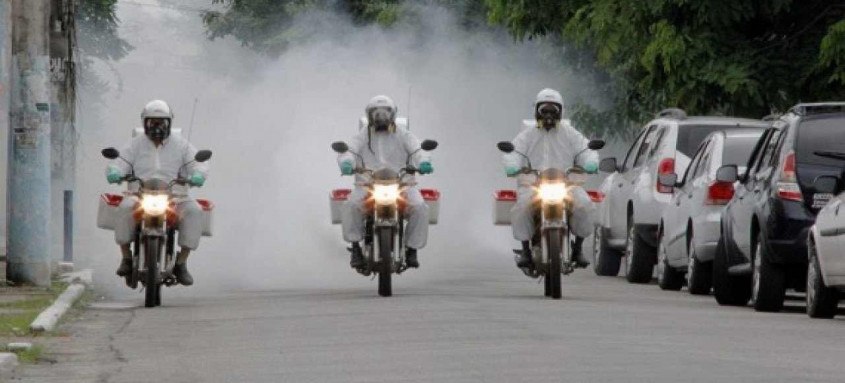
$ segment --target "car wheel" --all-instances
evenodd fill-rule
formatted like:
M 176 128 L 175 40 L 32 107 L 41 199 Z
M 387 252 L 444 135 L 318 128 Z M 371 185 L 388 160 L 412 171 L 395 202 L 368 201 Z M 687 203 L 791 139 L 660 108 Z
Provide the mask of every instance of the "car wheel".
M 728 251 L 723 235 L 718 242 L 713 263 L 713 284 L 714 296 L 716 300 L 720 305 L 733 306 L 745 306 L 748 302 L 751 296 L 751 276 L 747 275 L 739 276 L 733 276 L 728 273 L 728 269 L 730 265 L 728 261 Z
M 756 311 L 765 312 L 777 312 L 782 310 L 785 297 L 785 273 L 781 268 L 770 262 L 767 256 L 764 236 L 758 233 L 753 259 L 752 290 L 752 303 Z
M 807 314 L 813 318 L 832 318 L 836 315 L 838 303 L 838 290 L 825 286 L 818 258 L 817 249 L 814 240 L 809 241 L 809 262 L 807 274 L 807 289 L 806 294 Z
M 595 274 L 599 276 L 614 276 L 618 275 L 621 264 L 623 252 L 610 248 L 608 241 L 603 234 L 603 230 L 601 226 L 596 226 L 594 230 L 593 241 L 593 262 Z
M 649 246 L 637 233 L 633 224 L 629 224 L 626 242 L 626 249 L 625 254 L 627 269 L 626 278 L 631 283 L 643 284 L 651 282 L 654 271 L 654 266 L 653 258 L 655 250 Z
M 683 274 L 668 264 L 666 257 L 666 252 L 665 245 L 663 241 L 663 236 L 661 235 L 658 248 L 658 256 L 659 258 L 657 268 L 657 273 L 658 285 L 662 290 L 679 291 L 683 286 Z
M 708 295 L 711 289 L 713 280 L 712 271 L 713 262 L 700 262 L 697 258 L 695 251 L 694 239 L 691 239 L 688 252 L 689 256 L 687 271 L 687 281 L 689 293 L 693 295 Z

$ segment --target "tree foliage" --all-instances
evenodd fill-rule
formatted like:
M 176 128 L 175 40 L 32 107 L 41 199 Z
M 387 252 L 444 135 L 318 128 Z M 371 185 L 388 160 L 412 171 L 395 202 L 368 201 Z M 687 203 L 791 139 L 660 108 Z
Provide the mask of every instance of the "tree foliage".
M 119 20 L 116 15 L 115 8 L 118 0 L 80 0 L 77 11 L 77 18 L 80 22 L 85 24 L 85 28 L 80 28 L 78 33 L 83 51 L 86 55 L 106 60 L 118 60 L 126 56 L 133 48 L 129 43 L 119 37 L 118 32 Z
M 775 110 L 783 110 L 795 102 L 845 98 L 845 2 L 825 0 L 654 0 L 632 1 L 602 0 L 486 0 L 491 22 L 506 26 L 518 40 L 540 36 L 559 36 L 563 42 L 575 44 L 593 57 L 598 66 L 609 74 L 613 81 L 618 109 L 634 120 L 667 106 L 677 106 L 698 114 L 722 113 L 758 117 Z

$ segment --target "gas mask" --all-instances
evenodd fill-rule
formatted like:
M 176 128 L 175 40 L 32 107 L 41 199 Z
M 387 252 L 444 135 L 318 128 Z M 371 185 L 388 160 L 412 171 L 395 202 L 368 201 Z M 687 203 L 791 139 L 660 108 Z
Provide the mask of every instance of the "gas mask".
M 542 103 L 537 106 L 535 113 L 535 117 L 538 123 L 538 127 L 540 127 L 549 130 L 557 126 L 562 117 L 562 109 L 560 105 L 555 103 L 548 102 L 546 103 Z
M 170 133 L 170 120 L 165 118 L 149 118 L 145 120 L 145 125 L 144 127 L 146 136 L 151 140 L 157 142 L 162 142 L 169 137 Z
M 373 127 L 376 132 L 384 132 L 390 130 L 393 125 L 394 121 L 394 114 L 392 108 L 384 107 L 378 107 L 371 110 L 369 118 L 371 126 Z

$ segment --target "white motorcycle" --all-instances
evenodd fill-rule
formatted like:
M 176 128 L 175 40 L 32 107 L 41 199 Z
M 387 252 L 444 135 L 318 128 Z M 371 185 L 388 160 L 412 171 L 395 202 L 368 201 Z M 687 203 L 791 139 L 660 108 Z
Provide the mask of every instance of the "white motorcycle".
M 362 156 L 350 150 L 345 142 L 335 142 L 331 146 L 336 153 L 352 152 L 357 158 L 362 166 L 355 169 L 355 173 L 364 177 L 369 193 L 365 223 L 365 232 L 362 250 L 366 265 L 356 270 L 363 275 L 369 276 L 376 272 L 379 280 L 378 289 L 379 296 L 392 296 L 392 274 L 400 274 L 406 270 L 404 244 L 404 230 L 405 224 L 403 203 L 400 197 L 403 189 L 409 186 L 406 182 L 406 177 L 417 174 L 419 170 L 409 164 L 412 156 L 421 150 L 431 151 L 437 148 L 438 142 L 431 140 L 426 140 L 421 143 L 421 147 L 409 155 L 405 167 L 398 172 L 391 169 L 372 170 L 367 168 Z
M 544 278 L 544 295 L 559 300 L 562 296 L 562 276 L 572 273 L 576 267 L 576 260 L 572 259 L 571 234 L 569 223 L 571 215 L 571 201 L 568 191 L 570 187 L 583 185 L 586 180 L 586 172 L 580 167 L 576 165 L 566 170 L 551 168 L 541 171 L 534 169 L 526 155 L 517 151 L 511 142 L 505 141 L 497 143 L 497 148 L 504 153 L 517 153 L 527 160 L 528 166 L 522 169 L 519 174 L 533 174 L 537 180 L 534 186 L 537 191 L 535 221 L 537 226 L 535 237 L 531 242 L 533 267 L 520 268 L 530 278 Z M 592 140 L 587 147 L 592 150 L 600 150 L 604 145 L 604 141 Z M 508 199 L 512 203 L 516 201 L 516 192 L 511 192 Z M 522 250 L 513 250 L 518 256 L 522 254 Z M 583 151 L 575 155 L 576 163 L 578 157 Z M 511 211 L 508 207 L 506 215 Z

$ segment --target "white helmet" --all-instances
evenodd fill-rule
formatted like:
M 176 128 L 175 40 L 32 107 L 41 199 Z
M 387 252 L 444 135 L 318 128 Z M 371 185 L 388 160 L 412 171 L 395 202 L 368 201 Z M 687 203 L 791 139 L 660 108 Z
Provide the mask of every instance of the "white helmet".
M 141 114 L 142 121 L 145 133 L 151 140 L 158 141 L 164 141 L 170 134 L 173 115 L 172 110 L 166 102 L 159 100 L 153 100 L 145 106 Z
M 388 97 L 383 95 L 379 95 L 371 99 L 366 107 L 365 111 L 369 125 L 379 131 L 391 129 L 395 126 L 394 124 L 398 109 L 393 100 Z
M 538 123 L 538 127 L 542 127 L 548 129 L 555 127 L 563 117 L 564 109 L 564 103 L 561 95 L 558 91 L 547 88 L 540 91 L 537 95 L 535 103 L 535 117 Z

